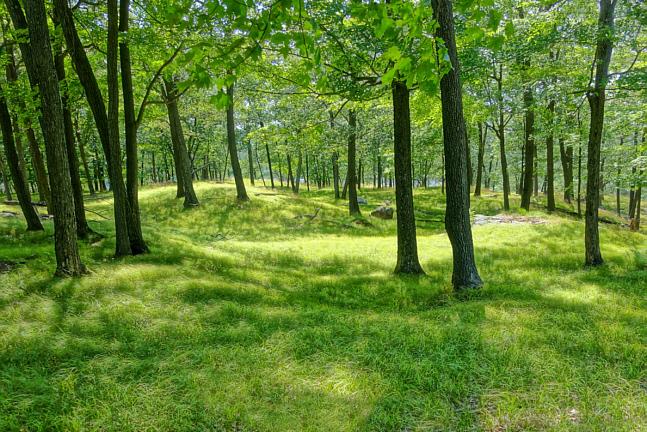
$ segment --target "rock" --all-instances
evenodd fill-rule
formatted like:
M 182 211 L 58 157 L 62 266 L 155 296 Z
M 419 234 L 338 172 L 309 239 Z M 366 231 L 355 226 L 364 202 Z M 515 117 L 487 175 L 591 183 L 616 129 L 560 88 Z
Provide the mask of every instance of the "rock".
M 371 212 L 371 216 L 381 219 L 388 220 L 393 219 L 394 212 L 393 208 L 384 206 L 380 206 Z
M 0 213 L 0 217 L 17 217 L 17 213 L 9 211 L 1 211 Z
M 358 204 L 368 204 L 368 203 L 367 199 L 362 197 L 358 197 L 357 200 Z

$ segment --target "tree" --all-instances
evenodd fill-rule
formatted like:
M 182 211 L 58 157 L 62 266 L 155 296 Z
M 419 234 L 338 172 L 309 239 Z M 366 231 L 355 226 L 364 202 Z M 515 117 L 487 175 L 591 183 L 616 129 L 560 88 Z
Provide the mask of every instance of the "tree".
M 440 80 L 442 107 L 445 164 L 447 183 L 447 196 L 445 226 L 453 249 L 453 265 L 452 284 L 456 290 L 481 287 L 482 282 L 477 270 L 475 261 L 469 210 L 470 205 L 469 194 L 469 185 L 467 180 L 466 129 L 463 111 L 461 77 L 455 38 L 454 21 L 451 0 L 432 0 L 434 15 L 438 23 L 436 34 L 443 42 L 452 66 Z

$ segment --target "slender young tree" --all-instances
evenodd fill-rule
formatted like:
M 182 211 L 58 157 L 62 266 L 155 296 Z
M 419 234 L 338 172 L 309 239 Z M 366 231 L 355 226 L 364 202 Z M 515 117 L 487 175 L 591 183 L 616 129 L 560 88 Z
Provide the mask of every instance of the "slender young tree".
M 604 264 L 600 248 L 598 220 L 598 210 L 600 199 L 600 157 L 602 134 L 604 123 L 604 116 L 607 82 L 609 77 L 608 72 L 612 54 L 613 46 L 614 13 L 617 0 L 599 0 L 599 16 L 597 30 L 597 42 L 594 62 L 595 72 L 593 86 L 587 91 L 587 98 L 589 103 L 591 116 L 588 143 L 587 176 L 585 219 L 585 266 L 598 266 Z
M 240 201 L 249 201 L 245 186 L 239 161 L 237 147 L 235 131 L 234 106 L 234 85 L 232 82 L 227 88 L 228 103 L 227 110 L 227 139 L 229 155 L 231 161 L 231 165 L 234 176 L 237 193 L 237 199 Z
M 348 114 L 349 131 L 348 140 L 348 179 L 349 213 L 352 216 L 358 216 L 362 214 L 358 203 L 357 190 L 356 165 L 355 161 L 356 157 L 356 113 L 354 109 L 349 109 Z
M 462 92 L 460 77 L 460 66 L 457 53 L 451 0 L 432 0 L 432 5 L 438 25 L 435 35 L 444 41 L 451 64 L 449 71 L 442 77 L 440 82 L 442 109 L 445 161 L 447 184 L 447 191 L 445 225 L 453 249 L 453 264 L 452 285 L 457 290 L 479 287 L 483 284 L 476 268 L 469 210 L 470 205 L 469 192 L 469 185 L 467 180 L 466 127 L 463 113 Z

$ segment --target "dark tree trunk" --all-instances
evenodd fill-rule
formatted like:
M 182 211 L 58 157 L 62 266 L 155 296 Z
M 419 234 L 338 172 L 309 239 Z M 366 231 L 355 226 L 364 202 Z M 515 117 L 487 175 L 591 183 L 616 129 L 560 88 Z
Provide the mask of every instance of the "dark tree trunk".
M 340 199 L 340 184 L 339 161 L 339 155 L 337 151 L 334 151 L 332 157 L 333 182 L 334 191 L 335 199 Z
M 466 137 L 466 127 L 463 114 L 462 91 L 460 77 L 460 66 L 456 47 L 451 0 L 432 0 L 434 14 L 439 26 L 436 31 L 436 35 L 444 40 L 452 67 L 442 78 L 440 83 L 442 108 L 444 145 L 446 164 L 447 190 L 445 225 L 453 250 L 453 267 L 452 284 L 455 289 L 477 288 L 483 285 L 477 270 L 475 261 L 469 209 L 469 186 L 467 182 Z
M 39 85 L 41 106 L 43 134 L 45 140 L 54 215 L 54 226 L 55 252 L 57 264 L 56 274 L 60 276 L 76 276 L 86 272 L 81 262 L 77 243 L 76 222 L 65 142 L 62 107 L 57 77 L 52 55 L 52 51 L 45 7 L 43 0 L 28 0 L 24 2 L 26 16 L 29 16 L 29 40 L 31 60 L 26 61 L 27 68 L 33 68 L 32 73 Z M 21 28 L 15 21 L 14 28 Z
M 47 177 L 47 173 L 43 156 L 37 141 L 34 130 L 31 126 L 30 122 L 27 122 L 25 130 L 32 160 L 32 164 L 35 172 L 39 195 L 40 200 L 47 202 L 49 207 L 50 198 L 51 194 Z
M 509 212 L 510 208 L 509 197 L 511 191 L 510 184 L 506 151 L 505 132 L 505 127 L 506 123 L 504 118 L 503 97 L 503 91 L 502 87 L 503 81 L 503 67 L 501 63 L 499 66 L 498 75 L 494 72 L 496 78 L 497 84 L 498 121 L 498 127 L 494 129 L 499 141 L 500 160 L 502 175 L 503 194 L 504 202 L 504 210 Z
M 598 219 L 598 208 L 600 200 L 600 156 L 602 133 L 604 124 L 605 94 L 608 77 L 608 72 L 613 46 L 611 38 L 614 25 L 614 11 L 617 0 L 601 0 L 598 24 L 597 46 L 595 56 L 595 66 L 596 70 L 594 87 L 587 92 L 591 115 L 588 145 L 587 174 L 586 208 L 585 215 L 585 266 L 598 266 L 604 263 L 600 249 Z
M 357 198 L 357 185 L 355 159 L 356 159 L 356 113 L 354 109 L 350 109 L 348 112 L 349 134 L 348 139 L 348 155 L 347 178 L 349 202 L 349 214 L 352 216 L 359 216 L 361 213 Z
M 11 118 L 5 98 L 0 95 L 0 123 L 7 162 L 13 181 L 15 187 L 15 191 L 23 214 L 26 220 L 28 231 L 37 231 L 44 230 L 37 212 L 31 203 L 31 195 L 26 181 L 19 165 L 19 157 L 15 145 Z M 5 188 L 9 186 L 6 178 L 4 178 Z M 6 198 L 11 198 L 9 193 Z M 4 192 L 7 193 L 7 188 Z
M 294 177 L 292 169 L 292 162 L 290 154 L 288 152 L 287 157 L 288 174 L 287 177 L 287 186 L 292 189 L 293 193 L 295 190 L 295 186 Z
M 308 153 L 306 153 L 305 158 L 305 178 L 307 190 L 309 193 L 310 189 L 310 183 L 309 178 L 310 172 L 309 161 L 309 157 Z
M 267 156 L 269 171 L 271 184 L 271 188 L 274 189 L 275 187 L 273 174 L 271 158 L 269 147 L 270 146 L 266 143 L 265 145 Z
M 144 240 L 141 225 L 141 219 L 138 195 L 138 160 L 137 127 L 135 113 L 130 53 L 128 41 L 130 0 L 120 0 L 119 9 L 119 32 L 122 36 L 120 40 L 119 47 L 124 114 L 124 118 L 126 153 L 126 189 L 128 205 L 127 212 L 129 236 L 132 253 L 136 255 L 148 252 L 148 247 Z
M 582 147 L 580 142 L 578 153 L 578 175 L 577 198 L 577 212 L 579 217 L 581 217 L 582 213 L 581 212 L 581 190 L 582 162 Z
M 107 63 L 109 107 L 107 113 L 104 99 L 76 28 L 72 12 L 66 0 L 54 0 L 54 7 L 56 18 L 59 22 L 65 39 L 67 48 L 93 114 L 95 122 L 106 159 L 110 183 L 114 199 L 114 211 L 116 234 L 116 256 L 131 255 L 128 231 L 127 206 L 127 196 L 123 179 L 121 153 L 119 141 L 118 116 L 118 76 L 117 59 L 118 45 L 117 6 L 114 0 L 109 0 L 108 50 Z M 105 182 L 101 181 L 100 185 L 104 188 Z
M 181 179 L 184 193 L 184 200 L 183 207 L 188 208 L 198 206 L 199 202 L 193 187 L 193 178 L 191 166 L 191 162 L 185 141 L 183 131 L 178 105 L 178 100 L 179 96 L 176 84 L 172 79 L 164 79 L 165 93 L 165 99 L 170 126 L 172 145 L 177 163 L 176 168 L 176 175 L 179 183 Z
M 474 196 L 476 197 L 481 195 L 481 186 L 484 166 L 484 162 L 485 144 L 487 136 L 487 129 L 484 130 L 482 121 L 478 123 L 479 138 L 479 142 L 477 164 L 477 173 L 476 177 L 475 186 Z
M 469 142 L 469 135 L 466 127 L 465 130 L 465 139 L 466 153 L 465 151 L 467 168 L 468 187 L 468 191 L 470 190 L 469 189 L 473 183 L 473 170 L 471 162 L 471 154 Z
M 279 173 L 280 187 L 282 188 L 284 187 L 283 180 L 283 175 L 282 168 L 281 159 L 279 156 Z M 288 182 L 288 186 L 289 188 L 289 184 Z
M 3 191 L 5 195 L 6 200 L 10 201 L 13 199 L 11 190 L 11 186 L 8 174 L 1 154 L 0 155 L 0 176 L 2 177 L 3 187 Z
M 547 150 L 546 154 L 547 160 L 546 190 L 547 198 L 547 206 L 549 212 L 555 211 L 556 207 L 555 201 L 554 182 L 554 121 L 555 101 L 551 100 L 548 105 L 549 125 L 549 129 L 546 142 Z
M 383 176 L 383 172 L 382 159 L 381 155 L 377 155 L 377 188 L 380 189 L 383 187 L 383 183 L 384 181 Z
M 398 274 L 424 274 L 418 258 L 416 231 L 412 184 L 411 161 L 411 140 L 409 94 L 409 90 L 404 82 L 395 79 L 392 83 L 392 97 L 394 121 L 394 155 L 397 220 L 397 263 L 394 272 Z
M 63 119 L 64 133 L 70 177 L 73 194 L 76 222 L 77 237 L 83 239 L 87 238 L 92 231 L 87 222 L 84 205 L 83 190 L 80 177 L 78 159 L 76 152 L 73 126 L 69 103 L 68 90 L 65 73 L 64 55 L 61 47 L 57 47 L 54 60 L 57 76 L 62 93 L 61 98 Z
M 234 107 L 234 85 L 232 84 L 227 87 L 228 102 L 227 113 L 227 139 L 230 159 L 237 192 L 237 199 L 240 201 L 247 201 L 249 200 L 244 183 L 239 161 L 236 142 L 235 130 Z

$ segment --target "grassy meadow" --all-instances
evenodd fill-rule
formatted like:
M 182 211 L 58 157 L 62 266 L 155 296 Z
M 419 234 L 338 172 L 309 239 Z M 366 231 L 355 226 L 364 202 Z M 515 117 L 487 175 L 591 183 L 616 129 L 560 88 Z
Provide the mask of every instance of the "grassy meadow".
M 369 202 L 361 207 L 368 225 L 351 220 L 342 201 L 335 202 L 327 190 L 299 194 L 250 187 L 251 203 L 237 204 L 232 184 L 196 183 L 201 207 L 184 211 L 173 186 L 147 187 L 141 191 L 143 227 L 151 254 L 114 260 L 114 244 L 110 195 L 101 195 L 86 201 L 91 227 L 107 238 L 82 245 L 81 255 L 92 274 L 78 279 L 55 279 L 51 221 L 45 221 L 45 233 L 26 233 L 21 218 L 0 218 L 0 259 L 16 266 L 0 274 L 0 431 L 647 431 L 647 235 L 614 224 L 601 224 L 602 252 L 607 265 L 590 271 L 583 268 L 583 222 L 561 213 L 530 212 L 544 224 L 486 224 L 473 227 L 478 266 L 486 287 L 459 299 L 451 293 L 451 248 L 442 225 L 444 198 L 438 189 L 416 190 L 419 255 L 427 277 L 405 278 L 392 276 L 396 255 L 395 222 L 368 217 L 370 211 L 386 199 L 394 200 L 393 191 L 361 190 Z M 501 198 L 487 191 L 472 203 L 474 214 L 499 214 Z

